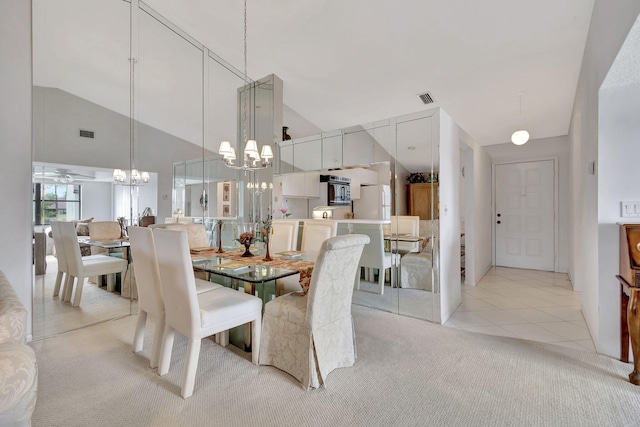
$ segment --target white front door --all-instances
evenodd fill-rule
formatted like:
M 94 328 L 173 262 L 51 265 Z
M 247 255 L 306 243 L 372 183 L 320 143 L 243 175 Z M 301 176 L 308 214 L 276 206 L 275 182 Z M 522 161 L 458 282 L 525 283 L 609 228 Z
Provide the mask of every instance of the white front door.
M 496 194 L 495 231 L 496 265 L 501 266 L 553 271 L 555 258 L 554 229 L 554 160 L 544 160 L 531 162 L 495 165 L 495 190 Z

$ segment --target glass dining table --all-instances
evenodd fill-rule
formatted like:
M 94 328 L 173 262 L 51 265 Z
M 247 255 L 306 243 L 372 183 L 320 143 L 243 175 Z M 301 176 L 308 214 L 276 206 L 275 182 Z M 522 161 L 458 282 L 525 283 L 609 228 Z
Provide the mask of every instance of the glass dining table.
M 253 257 L 242 257 L 241 252 L 233 250 L 226 250 L 219 254 L 215 248 L 197 248 L 191 250 L 192 263 L 195 272 L 206 272 L 212 275 L 211 280 L 237 290 L 242 288 L 244 292 L 257 296 L 262 300 L 263 310 L 266 303 L 277 296 L 276 280 L 300 274 L 300 284 L 305 294 L 308 289 L 314 262 L 306 260 L 302 253 L 293 257 L 275 256 L 269 261 L 264 261 L 264 255 L 258 250 Z M 250 324 L 235 328 L 230 331 L 230 342 L 234 345 L 247 351 L 251 349 L 250 334 Z
M 300 284 L 303 294 L 307 292 L 310 283 L 313 270 L 314 262 L 306 259 L 302 253 L 291 256 L 274 255 L 270 261 L 264 261 L 263 249 L 256 249 L 253 257 L 243 257 L 240 251 L 228 249 L 219 254 L 215 248 L 197 248 L 190 251 L 194 270 L 199 271 L 204 271 L 213 275 L 235 289 L 239 289 L 243 286 L 245 292 L 256 295 L 262 299 L 262 306 L 268 302 L 276 296 L 276 280 L 295 275 L 300 273 Z

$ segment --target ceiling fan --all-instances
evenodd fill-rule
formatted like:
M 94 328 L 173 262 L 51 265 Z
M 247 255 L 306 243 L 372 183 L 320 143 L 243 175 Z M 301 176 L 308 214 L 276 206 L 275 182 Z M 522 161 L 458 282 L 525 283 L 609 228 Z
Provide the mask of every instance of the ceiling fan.
M 33 176 L 35 180 L 49 180 L 65 184 L 66 183 L 70 183 L 76 180 L 84 181 L 89 180 L 94 180 L 95 176 L 81 174 L 72 172 L 68 169 L 57 168 L 54 172 L 35 172 Z

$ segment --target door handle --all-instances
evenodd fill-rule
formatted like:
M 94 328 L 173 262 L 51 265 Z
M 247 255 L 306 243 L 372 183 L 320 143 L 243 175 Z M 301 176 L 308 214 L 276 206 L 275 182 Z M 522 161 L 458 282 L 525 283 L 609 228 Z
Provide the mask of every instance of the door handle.
M 501 221 L 497 221 L 497 224 L 501 224 Z
M 501 217 L 501 214 L 499 213 L 498 212 L 497 217 Z

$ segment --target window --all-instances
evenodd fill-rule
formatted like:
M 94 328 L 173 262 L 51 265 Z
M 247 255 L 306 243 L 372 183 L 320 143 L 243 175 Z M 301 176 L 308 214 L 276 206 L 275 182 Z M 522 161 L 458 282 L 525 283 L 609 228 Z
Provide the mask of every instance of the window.
M 33 220 L 36 225 L 49 225 L 51 220 L 79 220 L 81 213 L 81 185 L 35 183 L 33 186 L 33 202 L 34 200 Z

